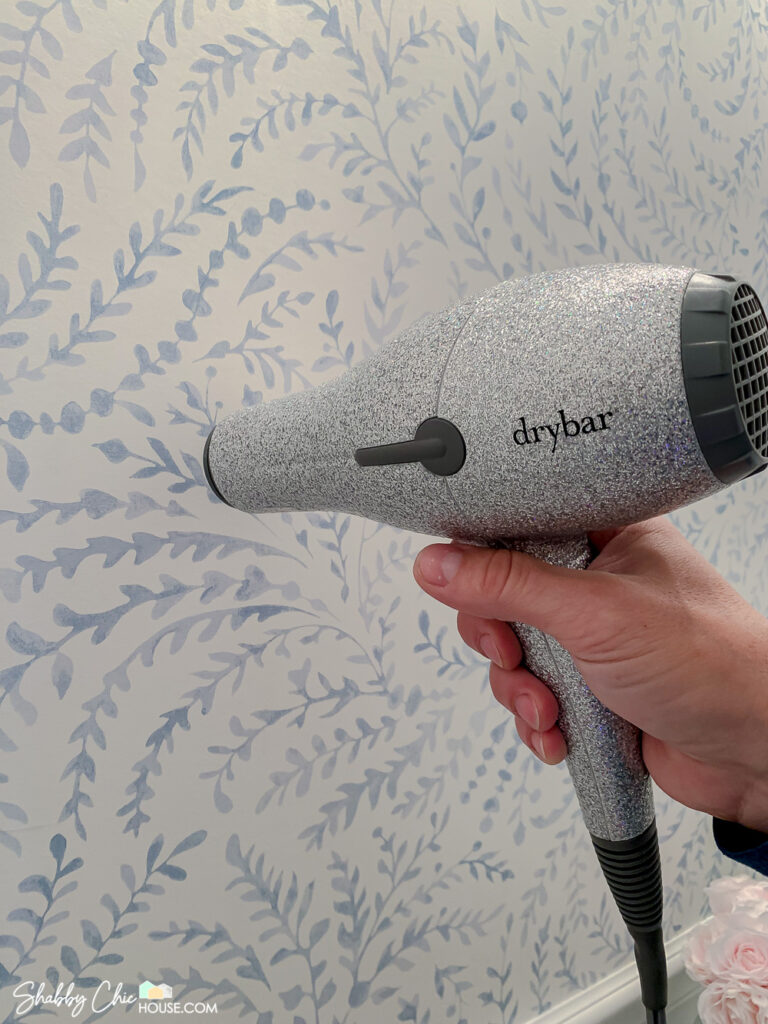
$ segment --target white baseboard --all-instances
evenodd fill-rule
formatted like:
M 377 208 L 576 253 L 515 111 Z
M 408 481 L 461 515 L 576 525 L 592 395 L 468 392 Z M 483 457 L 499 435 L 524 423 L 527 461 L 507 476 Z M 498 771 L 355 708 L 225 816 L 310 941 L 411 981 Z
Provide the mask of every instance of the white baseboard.
M 641 1006 L 639 984 L 634 963 L 630 963 L 583 991 L 566 1000 L 542 1014 L 529 1020 L 528 1024 L 640 1024 L 644 1019 Z M 693 1024 L 696 1019 L 696 1006 L 701 987 L 687 976 L 683 964 L 683 951 L 692 930 L 699 924 L 678 934 L 666 944 L 669 976 L 669 993 L 668 1024 Z

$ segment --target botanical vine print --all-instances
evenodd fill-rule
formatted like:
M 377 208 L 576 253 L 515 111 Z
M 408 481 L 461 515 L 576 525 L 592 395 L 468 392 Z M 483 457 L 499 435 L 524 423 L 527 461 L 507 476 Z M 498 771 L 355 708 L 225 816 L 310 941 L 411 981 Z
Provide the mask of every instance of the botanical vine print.
M 504 279 L 589 262 L 658 262 L 738 275 L 767 290 L 768 214 L 763 180 L 766 18 L 762 5 L 711 0 L 492 0 L 454 5 L 430 0 L 6 0 L 0 13 L 3 248 L 0 282 L 0 458 L 4 659 L 0 671 L 0 1022 L 47 1010 L 89 1021 L 139 1009 L 145 994 L 260 1024 L 355 1024 L 398 1021 L 497 1024 L 528 1021 L 631 961 L 630 941 L 606 892 L 564 767 L 544 768 L 518 742 L 511 717 L 490 696 L 486 664 L 459 640 L 453 616 L 417 589 L 410 568 L 425 538 L 339 512 L 300 512 L 251 517 L 223 506 L 208 489 L 201 465 L 204 438 L 222 415 L 319 385 L 349 370 L 416 319 Z M 672 517 L 685 534 L 755 606 L 765 610 L 766 482 L 759 476 Z M 703 916 L 705 883 L 729 868 L 715 852 L 709 821 L 657 793 L 669 938 Z

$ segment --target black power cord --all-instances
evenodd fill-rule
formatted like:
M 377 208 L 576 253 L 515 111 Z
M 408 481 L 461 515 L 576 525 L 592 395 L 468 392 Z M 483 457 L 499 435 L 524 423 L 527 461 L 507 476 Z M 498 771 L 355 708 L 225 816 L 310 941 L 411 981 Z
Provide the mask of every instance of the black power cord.
M 629 840 L 611 841 L 592 836 L 592 841 L 605 876 L 621 914 L 634 941 L 634 951 L 640 980 L 642 1001 L 646 1009 L 648 1024 L 666 1024 L 667 988 L 667 967 L 662 930 L 663 892 L 657 831 L 654 820 L 643 833 Z

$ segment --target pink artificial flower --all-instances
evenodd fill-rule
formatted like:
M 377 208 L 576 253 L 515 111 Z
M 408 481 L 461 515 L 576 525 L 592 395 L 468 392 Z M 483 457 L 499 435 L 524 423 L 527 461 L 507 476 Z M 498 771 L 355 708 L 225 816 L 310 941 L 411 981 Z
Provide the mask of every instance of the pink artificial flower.
M 722 877 L 714 881 L 706 890 L 712 912 L 716 916 L 726 916 L 738 910 L 749 908 L 759 914 L 768 912 L 768 882 L 757 881 L 744 875 Z
M 690 977 L 704 985 L 708 985 L 715 980 L 716 975 L 713 970 L 710 958 L 710 953 L 714 942 L 727 932 L 725 922 L 720 918 L 712 918 L 695 929 L 688 941 L 684 954 L 684 962 L 686 970 Z
M 727 931 L 713 942 L 706 954 L 708 964 L 714 977 L 730 983 L 749 985 L 764 989 L 768 996 L 768 933 L 742 928 Z
M 717 980 L 706 986 L 700 996 L 698 1003 L 698 1011 L 702 1024 L 765 1024 L 768 1019 L 768 989 L 726 981 Z
M 719 918 L 725 922 L 730 931 L 744 930 L 758 932 L 768 935 L 768 904 L 753 904 L 737 908 L 727 919 Z

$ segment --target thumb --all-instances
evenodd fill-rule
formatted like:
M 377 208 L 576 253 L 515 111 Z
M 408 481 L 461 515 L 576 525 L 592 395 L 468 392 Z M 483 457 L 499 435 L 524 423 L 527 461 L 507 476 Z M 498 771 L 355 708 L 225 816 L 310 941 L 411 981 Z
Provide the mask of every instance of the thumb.
M 452 543 L 429 545 L 419 553 L 414 566 L 414 577 L 425 592 L 446 605 L 478 617 L 529 624 L 555 637 L 566 647 L 585 639 L 600 609 L 610 608 L 613 589 L 618 580 L 606 573 L 574 569 L 552 565 L 518 551 Z

